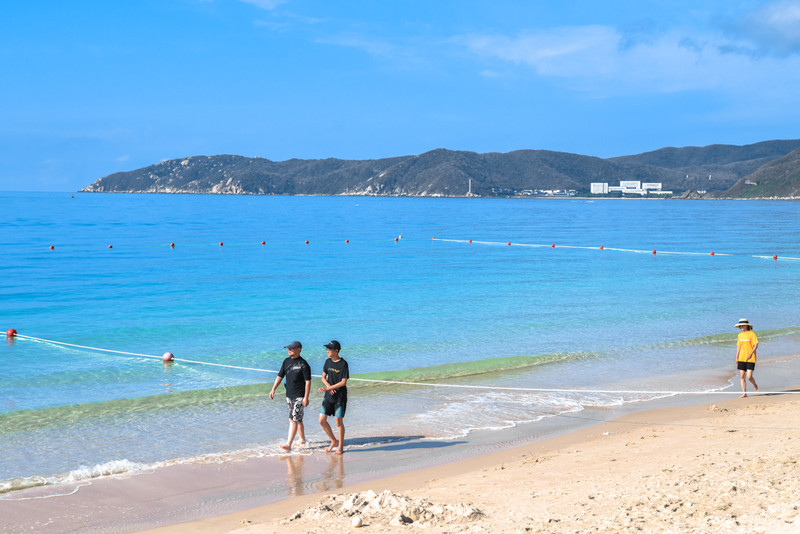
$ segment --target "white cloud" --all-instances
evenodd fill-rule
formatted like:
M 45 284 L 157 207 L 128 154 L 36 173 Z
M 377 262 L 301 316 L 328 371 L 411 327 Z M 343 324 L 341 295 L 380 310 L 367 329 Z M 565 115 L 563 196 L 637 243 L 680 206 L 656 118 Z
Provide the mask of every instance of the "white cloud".
M 474 35 L 461 37 L 456 40 L 481 59 L 481 69 L 494 71 L 498 60 L 507 64 L 525 66 L 543 77 L 557 80 L 571 89 L 580 90 L 599 97 L 638 94 L 668 93 L 697 90 L 719 90 L 727 92 L 767 86 L 772 82 L 783 86 L 800 81 L 800 61 L 796 58 L 758 57 L 739 51 L 742 45 L 713 32 L 699 35 L 670 30 L 634 41 L 618 30 L 609 26 L 593 25 L 578 27 L 564 27 L 526 33 L 515 36 L 493 35 Z
M 276 8 L 280 5 L 288 2 L 290 0 L 241 0 L 242 2 L 253 5 L 261 9 L 268 10 L 272 10 Z
M 130 159 L 130 155 L 125 155 L 115 158 L 115 161 L 118 162 L 122 163 L 127 161 Z
M 767 3 L 756 10 L 742 17 L 736 25 L 736 29 L 742 34 L 752 40 L 758 52 L 785 55 L 800 52 L 800 0 L 778 0 Z

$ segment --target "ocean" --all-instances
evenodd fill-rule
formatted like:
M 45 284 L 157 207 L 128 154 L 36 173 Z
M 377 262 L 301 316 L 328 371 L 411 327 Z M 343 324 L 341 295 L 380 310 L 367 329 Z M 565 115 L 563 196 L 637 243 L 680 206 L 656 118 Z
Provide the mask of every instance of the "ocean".
M 759 366 L 800 353 L 800 206 L 797 202 L 622 199 L 515 199 L 243 196 L 37 193 L 0 193 L 0 329 L 19 332 L 0 348 L 0 499 L 28 488 L 152 470 L 171 465 L 280 455 L 288 424 L 282 386 L 273 402 L 267 396 L 290 341 L 299 340 L 315 375 L 321 374 L 327 341 L 339 339 L 352 374 L 346 422 L 349 449 L 413 438 L 434 441 L 456 440 L 483 430 L 517 428 L 583 410 L 638 403 L 683 392 L 712 392 L 739 387 L 733 366 L 737 319 L 749 317 L 761 339 Z M 305 420 L 312 449 L 326 442 L 316 420 L 320 399 L 315 381 Z M 164 365 L 160 356 L 169 350 L 180 361 Z

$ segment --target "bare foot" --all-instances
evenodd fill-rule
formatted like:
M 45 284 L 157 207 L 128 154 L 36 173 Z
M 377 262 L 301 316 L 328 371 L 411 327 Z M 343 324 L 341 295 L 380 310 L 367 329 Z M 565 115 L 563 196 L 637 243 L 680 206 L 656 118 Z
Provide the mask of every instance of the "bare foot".
M 754 387 L 754 390 L 757 394 L 759 391 L 758 387 Z
M 285 444 L 284 445 L 280 445 L 280 448 L 286 451 L 290 451 L 292 447 L 290 446 L 292 445 Z
M 342 448 L 338 448 L 334 453 L 336 455 L 341 455 L 343 454 L 343 450 Z
M 745 398 L 748 396 L 746 395 L 748 394 L 744 393 L 738 398 Z
M 335 440 L 331 442 L 331 443 L 325 450 L 326 452 L 330 452 L 331 451 L 339 446 L 339 444 L 338 440 Z

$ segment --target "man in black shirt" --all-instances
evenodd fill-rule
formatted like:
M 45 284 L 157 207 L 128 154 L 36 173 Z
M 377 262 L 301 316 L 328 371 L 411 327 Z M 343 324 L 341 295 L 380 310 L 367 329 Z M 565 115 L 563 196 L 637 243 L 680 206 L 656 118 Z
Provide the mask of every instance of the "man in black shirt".
M 338 355 L 342 347 L 338 341 L 333 340 L 325 345 L 329 359 L 324 364 L 322 375 L 322 380 L 324 387 L 319 388 L 318 392 L 325 392 L 319 419 L 320 424 L 332 442 L 325 450 L 329 452 L 336 448 L 335 454 L 341 455 L 343 451 L 345 428 L 343 421 L 346 409 L 347 399 L 347 389 L 346 384 L 349 377 L 349 367 L 347 362 Z M 337 425 L 338 439 L 334 435 L 331 427 L 327 420 L 327 416 L 333 416 Z
M 311 380 L 311 372 L 309 364 L 300 356 L 302 345 L 299 341 L 294 341 L 285 347 L 288 351 L 289 356 L 283 362 L 269 395 L 270 399 L 274 398 L 275 391 L 285 376 L 286 378 L 285 386 L 287 403 L 289 408 L 289 417 L 290 423 L 287 443 L 280 447 L 287 451 L 291 450 L 292 445 L 295 435 L 299 436 L 301 445 L 306 443 L 303 421 L 304 407 L 308 406 Z

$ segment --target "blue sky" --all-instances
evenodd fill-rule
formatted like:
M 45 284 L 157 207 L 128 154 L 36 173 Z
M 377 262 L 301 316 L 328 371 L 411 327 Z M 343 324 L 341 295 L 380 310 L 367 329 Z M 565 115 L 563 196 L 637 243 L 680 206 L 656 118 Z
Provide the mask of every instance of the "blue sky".
M 389 0 L 77 0 L 69 2 L 34 0 L 4 3 L 0 15 L 0 190 L 74 191 L 108 174 L 193 155 L 235 154 L 281 160 L 293 158 L 369 159 L 420 153 L 437 148 L 483 152 L 506 152 L 519 149 L 547 149 L 604 157 L 633 154 L 669 146 L 699 146 L 800 138 L 800 0 L 655 1 Z

